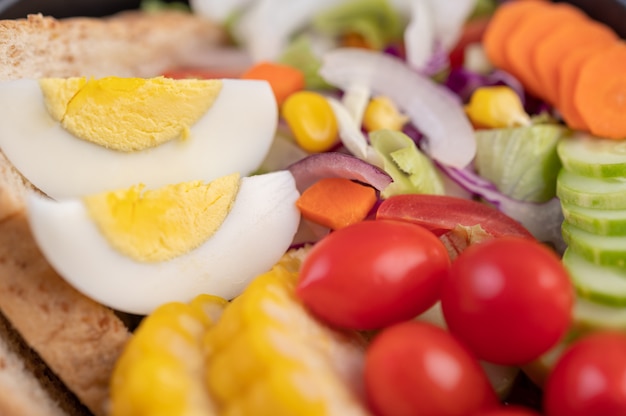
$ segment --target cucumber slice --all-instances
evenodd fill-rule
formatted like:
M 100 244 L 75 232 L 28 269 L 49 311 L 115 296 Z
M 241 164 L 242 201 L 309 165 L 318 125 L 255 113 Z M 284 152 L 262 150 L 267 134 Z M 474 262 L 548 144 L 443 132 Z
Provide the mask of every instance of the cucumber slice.
M 576 301 L 574 308 L 573 326 L 575 330 L 583 332 L 606 329 L 617 330 L 626 330 L 626 308 L 614 307 L 609 306 L 593 302 L 579 297 Z
M 626 209 L 626 177 L 596 178 L 580 175 L 569 171 L 565 169 L 560 170 L 557 180 L 556 194 L 560 199 L 562 204 L 570 204 L 587 208 L 610 209 Z
M 626 142 L 595 137 L 583 132 L 577 132 L 572 136 L 560 141 L 557 147 L 557 151 L 563 166 L 566 169 L 584 176 L 603 177 L 607 177 L 626 176 Z
M 626 266 L 626 236 L 603 236 L 586 231 L 574 226 L 565 220 L 562 225 L 562 229 L 563 239 L 570 249 L 596 265 L 622 267 Z
M 536 202 L 544 202 L 555 196 L 556 178 L 561 166 L 556 149 L 558 142 L 567 130 L 560 125 L 552 124 L 537 124 L 531 126 L 515 128 L 480 130 L 476 132 L 477 151 L 475 159 L 475 166 L 478 173 L 496 186 L 500 192 L 515 199 Z
M 576 205 L 568 204 L 563 203 L 561 207 L 565 220 L 571 224 L 586 231 L 602 235 L 626 235 L 626 209 L 622 210 L 606 210 L 580 207 Z
M 567 249 L 564 254 L 562 261 L 569 273 L 573 284 L 577 291 L 579 296 L 597 303 L 601 303 L 610 306 L 626 306 L 626 269 L 615 267 L 608 267 L 600 266 L 590 262 L 571 249 Z

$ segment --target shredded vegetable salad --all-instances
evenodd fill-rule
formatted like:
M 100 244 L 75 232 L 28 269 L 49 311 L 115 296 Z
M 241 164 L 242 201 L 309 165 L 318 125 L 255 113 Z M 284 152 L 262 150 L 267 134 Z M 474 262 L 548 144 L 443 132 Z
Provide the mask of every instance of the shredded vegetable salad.
M 288 252 L 274 269 L 256 280 L 231 302 L 218 301 L 224 313 L 194 335 L 194 357 L 203 376 L 185 376 L 203 385 L 211 403 L 200 402 L 216 414 L 327 415 L 626 415 L 626 196 L 626 44 L 613 30 L 570 4 L 535 0 L 346 0 L 251 1 L 191 0 L 191 10 L 223 24 L 247 66 L 233 69 L 232 76 L 269 82 L 279 109 L 274 142 L 255 174 L 290 171 L 299 194 L 300 225 Z M 135 358 L 123 357 L 114 391 L 124 393 L 124 404 L 114 404 L 115 414 L 139 414 L 146 401 L 122 388 Z M 210 71 L 177 69 L 167 77 L 215 77 Z M 178 398 L 180 414 L 195 414 L 192 395 Z M 133 342 L 148 345 L 144 335 L 131 342 L 128 354 L 137 354 Z M 158 316 L 144 324 L 155 326 L 163 313 Z

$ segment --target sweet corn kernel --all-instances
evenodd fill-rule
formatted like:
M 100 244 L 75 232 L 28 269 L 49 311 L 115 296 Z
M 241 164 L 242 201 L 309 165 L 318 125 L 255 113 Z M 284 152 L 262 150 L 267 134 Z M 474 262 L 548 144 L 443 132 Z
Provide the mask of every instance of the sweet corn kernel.
M 143 320 L 117 362 L 111 380 L 111 405 L 110 414 L 114 416 L 127 415 L 168 415 L 177 416 L 210 415 L 215 414 L 214 404 L 207 393 L 204 381 L 204 358 L 201 341 L 208 328 L 219 318 L 220 312 L 228 303 L 223 299 L 202 294 L 188 303 L 174 302 L 163 305 Z
M 321 324 L 307 312 L 294 294 L 298 260 L 291 258 L 279 263 L 271 271 L 256 278 L 239 297 L 234 300 L 224 312 L 219 322 L 206 333 L 204 340 L 206 359 L 206 383 L 218 406 L 219 414 L 229 416 L 254 414 L 259 416 L 304 415 L 368 415 L 361 397 L 364 340 L 353 333 L 338 332 Z
M 502 128 L 527 125 L 530 124 L 530 118 L 524 109 L 520 98 L 514 90 L 506 86 L 489 86 L 477 88 L 472 95 L 469 102 L 465 107 L 466 113 L 474 125 L 485 128 Z
M 407 116 L 401 113 L 395 105 L 388 97 L 379 96 L 370 100 L 364 112 L 363 125 L 368 132 L 384 129 L 388 129 L 392 130 L 401 131 L 403 127 L 409 120 Z
M 285 100 L 281 107 L 281 114 L 290 128 L 297 143 L 304 150 L 312 153 L 323 152 L 329 150 L 338 143 L 339 138 L 337 121 L 330 105 L 322 95 L 311 91 L 301 91 L 292 94 Z

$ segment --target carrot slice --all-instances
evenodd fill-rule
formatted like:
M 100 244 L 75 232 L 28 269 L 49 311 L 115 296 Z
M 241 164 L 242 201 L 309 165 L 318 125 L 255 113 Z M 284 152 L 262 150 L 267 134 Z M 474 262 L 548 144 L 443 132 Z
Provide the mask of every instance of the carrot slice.
M 305 88 L 305 78 L 303 72 L 295 68 L 287 65 L 264 61 L 256 64 L 245 71 L 241 76 L 242 79 L 249 79 L 264 80 L 269 82 L 279 106 L 291 94 Z
M 484 49 L 488 59 L 494 66 L 508 71 L 510 67 L 505 55 L 505 44 L 509 36 L 514 32 L 517 25 L 525 15 L 537 12 L 547 6 L 545 1 L 511 1 L 504 3 L 497 8 L 485 30 L 482 41 Z
M 593 135 L 614 139 L 626 139 L 626 42 L 618 41 L 612 46 L 592 56 L 583 63 L 576 85 L 575 94 L 575 105 Z
M 321 179 L 305 190 L 297 200 L 296 205 L 304 218 L 335 230 L 347 226 L 365 219 L 377 200 L 376 192 L 374 188 L 360 184 L 345 178 L 334 177 Z
M 563 119 L 571 129 L 588 131 L 589 130 L 585 122 L 576 107 L 574 96 L 582 64 L 589 59 L 595 54 L 601 53 L 603 50 L 611 46 L 602 44 L 589 46 L 573 50 L 564 57 L 558 69 L 558 88 L 557 95 L 558 97 L 556 105 Z
M 541 84 L 537 81 L 537 77 L 531 65 L 532 56 L 536 47 L 542 42 L 543 38 L 565 22 L 572 21 L 589 21 L 588 17 L 579 9 L 566 3 L 551 4 L 539 13 L 526 14 L 505 43 L 505 56 L 511 67 L 510 72 L 517 77 L 531 94 L 537 97 L 541 97 Z
M 535 48 L 531 62 L 538 81 L 541 97 L 553 105 L 558 101 L 559 75 L 559 67 L 565 58 L 571 51 L 591 45 L 608 44 L 614 42 L 619 37 L 608 26 L 589 20 L 584 24 L 577 21 L 563 23 L 544 38 Z

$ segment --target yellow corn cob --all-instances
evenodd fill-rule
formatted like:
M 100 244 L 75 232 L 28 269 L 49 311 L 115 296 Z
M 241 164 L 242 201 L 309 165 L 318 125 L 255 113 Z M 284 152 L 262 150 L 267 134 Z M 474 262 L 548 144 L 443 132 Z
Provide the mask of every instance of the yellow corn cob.
M 204 340 L 206 359 L 206 383 L 217 405 L 219 415 L 229 416 L 334 415 L 347 416 L 368 414 L 362 399 L 362 375 L 364 340 L 355 334 L 334 330 L 320 323 L 309 314 L 293 294 L 300 260 L 297 256 L 286 257 L 270 271 L 256 278 L 243 293 L 229 305 L 216 325 L 207 331 Z
M 203 372 L 204 360 L 202 349 L 202 338 L 206 331 L 218 318 L 227 302 L 220 298 L 201 294 L 189 303 L 172 302 L 159 307 L 141 323 L 116 364 L 111 381 L 111 405 L 110 414 L 114 416 L 138 415 L 164 416 L 191 415 L 215 415 L 214 405 L 206 391 Z

